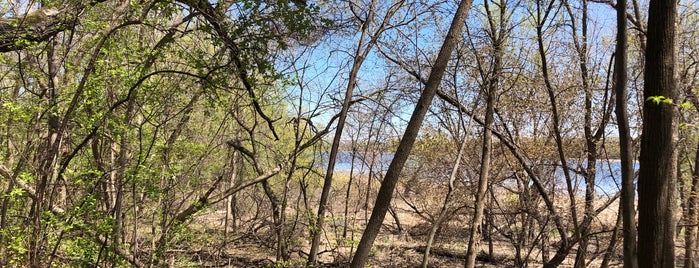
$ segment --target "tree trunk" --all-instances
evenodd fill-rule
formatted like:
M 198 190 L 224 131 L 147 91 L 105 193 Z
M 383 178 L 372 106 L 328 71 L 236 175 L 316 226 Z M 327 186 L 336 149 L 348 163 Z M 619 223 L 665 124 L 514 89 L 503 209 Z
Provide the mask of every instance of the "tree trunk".
M 696 256 L 695 252 L 697 243 L 697 225 L 698 221 L 697 214 L 697 197 L 699 185 L 699 144 L 698 142 L 695 158 L 694 169 L 692 173 L 692 181 L 687 203 L 687 211 L 685 225 L 685 251 L 684 268 L 696 268 Z
M 351 267 L 356 268 L 364 267 L 368 259 L 369 253 L 375 239 L 379 232 L 392 198 L 394 189 L 404 165 L 409 155 L 416 138 L 425 115 L 439 87 L 450 57 L 453 50 L 456 45 L 468 15 L 468 11 L 472 5 L 472 0 L 461 0 L 455 15 L 430 74 L 424 90 L 417 103 L 414 111 L 409 121 L 404 134 L 400 142 L 380 187 L 372 214 L 361 239 L 351 264 Z
M 488 90 L 486 101 L 486 110 L 482 149 L 480 170 L 479 174 L 478 187 L 475 203 L 474 213 L 470 227 L 468 247 L 467 250 L 465 268 L 474 268 L 480 238 L 481 226 L 486 195 L 488 187 L 488 179 L 490 168 L 492 145 L 492 135 L 489 129 L 492 127 L 494 110 L 495 94 L 497 87 L 497 82 L 495 81 Z M 496 57 L 496 66 L 500 59 Z
M 339 119 L 328 160 L 328 165 L 324 179 L 315 226 L 311 229 L 312 239 L 307 265 L 311 266 L 315 265 L 322 230 L 324 222 L 324 216 L 330 191 L 332 187 L 332 182 L 335 163 L 344 126 L 356 83 L 359 71 L 368 54 L 386 28 L 388 22 L 395 13 L 402 5 L 403 1 L 401 0 L 398 4 L 392 5 L 385 15 L 379 27 L 373 33 L 369 32 L 370 24 L 374 23 L 374 17 L 376 13 L 376 5 L 377 1 L 372 1 L 367 16 L 363 21 L 361 27 L 361 35 L 354 58 L 353 64 L 350 73 L 343 103 Z
M 481 226 L 488 187 L 488 179 L 490 170 L 492 147 L 492 134 L 491 129 L 493 125 L 496 94 L 499 86 L 499 80 L 502 58 L 501 60 L 504 30 L 500 24 L 500 29 L 496 29 L 490 15 L 489 17 L 492 32 L 491 36 L 495 36 L 495 32 L 499 31 L 498 37 L 492 39 L 494 50 L 493 66 L 489 81 L 487 81 L 486 96 L 486 108 L 483 129 L 483 137 L 481 151 L 481 158 L 478 185 L 475 202 L 474 212 L 470 228 L 468 245 L 467 249 L 465 267 L 470 268 L 474 267 L 482 230 Z M 487 1 L 485 3 L 486 11 L 490 14 Z M 499 8 L 504 9 L 504 4 Z M 501 21 L 506 19 L 501 16 Z
M 596 177 L 597 155 L 597 143 L 599 139 L 593 133 L 592 126 L 593 122 L 592 115 L 592 90 L 589 83 L 589 78 L 587 63 L 587 37 L 588 33 L 587 28 L 588 13 L 587 8 L 587 1 L 582 1 L 582 14 L 581 23 L 582 29 L 581 40 L 577 42 L 577 36 L 574 37 L 580 63 L 582 85 L 585 94 L 584 101 L 584 131 L 586 146 L 587 161 L 584 175 L 585 185 L 585 191 L 584 218 L 588 219 L 593 216 L 594 210 Z M 579 268 L 586 267 L 590 230 L 589 225 L 580 228 L 579 232 L 579 244 L 575 259 L 574 267 Z M 604 123 L 599 129 L 604 129 Z
M 224 246 L 228 241 L 228 234 L 230 230 L 234 231 L 238 228 L 236 216 L 238 216 L 237 207 L 237 194 L 233 194 L 226 198 L 226 215 L 224 225 Z M 228 187 L 232 188 L 239 184 L 239 178 L 238 173 L 239 168 L 238 159 L 238 155 L 239 153 L 235 150 L 231 150 L 230 155 L 230 173 L 228 177 Z
M 565 153 L 560 124 L 561 124 L 556 94 L 550 79 L 546 49 L 543 38 L 544 30 L 544 26 L 547 20 L 552 13 L 554 1 L 543 2 L 538 0 L 536 4 L 537 11 L 536 18 L 536 29 L 538 49 L 541 65 L 542 76 L 551 107 L 552 116 L 551 121 L 552 123 L 551 128 L 557 148 L 557 154 L 566 183 L 569 201 L 569 207 L 572 219 L 572 224 L 576 234 L 579 234 L 580 227 L 572 178 Z M 562 263 L 570 252 L 571 247 L 567 238 L 566 232 L 559 232 L 561 235 L 561 241 L 555 254 L 549 261 L 541 260 L 545 263 L 543 267 L 557 267 Z M 542 256 L 545 255 L 546 248 L 542 248 Z M 558 215 L 553 215 L 553 217 L 561 217 Z
M 616 38 L 617 44 L 615 56 L 615 80 L 616 106 L 615 110 L 616 114 L 619 135 L 621 166 L 621 179 L 622 183 L 621 188 L 620 212 L 623 219 L 623 245 L 624 267 L 630 268 L 634 268 L 638 267 L 636 247 L 635 188 L 634 184 L 633 149 L 632 140 L 630 134 L 627 103 L 628 96 L 627 91 L 627 38 L 626 30 L 627 26 L 626 15 L 626 0 L 619 0 L 616 7 L 617 17 L 617 34 Z
M 674 249 L 676 193 L 676 141 L 675 108 L 671 101 L 677 98 L 677 86 L 675 76 L 675 22 L 677 11 L 677 0 L 651 0 L 649 7 L 644 85 L 643 126 L 641 141 L 640 166 L 638 186 L 639 198 L 638 208 L 639 212 L 638 237 L 638 267 L 674 267 L 675 256 Z
M 609 267 L 609 263 L 613 257 L 618 238 L 618 233 L 621 228 L 623 228 L 622 225 L 622 213 L 618 213 L 616 223 L 611 236 L 610 241 L 606 250 L 605 251 L 602 262 L 600 266 L 601 268 L 605 268 Z M 630 267 L 628 266 L 623 266 L 626 267 Z M 620 204 L 620 208 L 621 210 L 621 206 Z

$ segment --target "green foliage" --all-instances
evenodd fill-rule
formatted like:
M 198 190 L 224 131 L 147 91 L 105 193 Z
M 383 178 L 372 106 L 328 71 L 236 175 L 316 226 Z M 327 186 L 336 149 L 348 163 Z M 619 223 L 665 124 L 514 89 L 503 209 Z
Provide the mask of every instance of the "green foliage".
M 649 96 L 646 100 L 646 101 L 651 102 L 657 105 L 665 104 L 669 105 L 673 104 L 673 100 L 664 96 Z
M 305 260 L 298 260 L 288 261 L 278 260 L 275 262 L 273 267 L 277 268 L 294 267 L 303 267 L 305 264 Z
M 0 114 L 7 116 L 4 118 L 11 118 L 16 121 L 26 122 L 31 119 L 32 110 L 31 106 L 19 103 L 13 102 L 6 102 L 1 104 L 0 110 Z
M 74 239 L 70 239 L 65 242 L 66 252 L 69 256 L 74 257 L 77 261 L 76 265 L 85 266 L 90 266 L 95 259 L 99 252 L 99 246 L 89 237 L 75 237 Z
M 690 110 L 694 109 L 694 105 L 692 103 L 688 102 L 684 102 L 680 104 L 680 108 L 687 110 Z
M 25 50 L 1 55 L 3 75 L 0 94 L 1 164 L 20 167 L 18 179 L 39 191 L 40 200 L 33 200 L 19 187 L 1 196 L 9 200 L 7 210 L 8 229 L 0 230 L 12 266 L 28 266 L 29 241 L 41 237 L 38 255 L 46 256 L 47 250 L 58 249 L 55 266 L 119 266 L 124 262 L 99 243 L 94 236 L 109 237 L 114 233 L 130 235 L 133 227 L 139 240 L 158 241 L 162 234 L 165 249 L 186 245 L 208 243 L 187 224 L 171 224 L 172 218 L 202 195 L 218 178 L 230 176 L 232 150 L 225 142 L 236 139 L 255 154 L 253 159 L 245 155 L 238 163 L 241 183 L 258 176 L 255 164 L 264 172 L 286 163 L 294 152 L 297 139 L 306 142 L 317 130 L 305 127 L 296 138 L 287 92 L 294 84 L 275 67 L 277 53 L 299 43 L 308 43 L 317 28 L 330 22 L 319 18 L 319 6 L 297 6 L 290 1 L 277 1 L 273 4 L 247 0 L 234 3 L 233 7 L 214 17 L 224 30 L 215 32 L 205 17 L 180 3 L 161 1 L 156 3 L 107 1 L 85 6 L 79 13 L 75 26 L 47 42 L 27 41 L 26 33 L 15 40 Z M 309 180 L 302 172 L 289 168 L 292 176 L 277 176 L 269 180 L 275 193 L 284 193 L 298 181 Z M 59 148 L 54 152 L 47 146 L 55 137 L 48 137 L 48 117 L 64 119 Z M 281 133 L 279 142 L 272 138 L 262 119 L 250 105 L 255 100 L 266 114 L 274 115 L 274 126 Z M 315 152 L 302 152 L 297 159 L 298 166 L 313 167 Z M 241 83 L 241 72 L 245 72 L 256 95 L 253 100 Z M 299 236 L 292 233 L 285 241 L 291 245 L 300 244 Z M 44 211 L 31 212 L 34 201 L 44 204 Z M 46 207 L 48 203 L 66 212 L 57 214 Z M 220 194 L 229 184 L 224 180 L 214 194 Z M 45 189 L 36 186 L 41 179 L 47 180 Z M 234 54 L 227 45 L 235 45 L 241 50 Z M 114 215 L 119 201 L 122 215 Z M 129 247 L 118 241 L 111 241 L 118 247 Z M 238 57 L 242 65 L 233 64 L 233 57 Z M 53 74 L 49 70 L 53 63 L 57 69 Z M 227 40 L 221 33 L 228 33 L 231 40 Z M 256 199 L 262 194 L 252 191 Z M 61 2 L 50 3 L 62 8 Z
M 0 235 L 3 239 L 8 240 L 8 244 L 7 248 L 9 256 L 9 264 L 16 265 L 20 265 L 25 259 L 26 254 L 28 250 L 25 242 L 26 238 L 26 235 L 23 230 L 19 226 L 15 226 L 4 230 L 0 230 Z
M 349 238 L 340 238 L 339 242 L 338 240 L 339 245 L 341 245 L 355 247 L 359 244 L 359 240 L 355 239 L 352 239 L 348 237 Z

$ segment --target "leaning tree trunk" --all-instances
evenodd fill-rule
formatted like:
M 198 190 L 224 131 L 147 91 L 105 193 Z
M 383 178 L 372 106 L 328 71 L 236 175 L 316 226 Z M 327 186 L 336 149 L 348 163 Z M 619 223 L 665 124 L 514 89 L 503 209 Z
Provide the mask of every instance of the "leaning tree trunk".
M 674 249 L 676 193 L 675 188 L 677 171 L 675 141 L 676 137 L 675 108 L 672 102 L 677 96 L 675 73 L 675 22 L 677 11 L 677 0 L 651 0 L 649 7 L 644 88 L 643 123 L 641 142 L 640 165 L 638 186 L 639 196 L 638 207 L 639 213 L 638 236 L 638 259 L 639 267 L 674 267 L 675 256 Z
M 409 155 L 416 138 L 425 115 L 438 89 L 447 66 L 450 56 L 456 45 L 464 25 L 473 0 L 461 0 L 448 32 L 446 36 L 430 74 L 424 90 L 418 101 L 394 156 L 383 180 L 380 187 L 372 214 L 361 239 L 351 264 L 351 267 L 356 268 L 364 267 L 368 259 L 369 253 L 375 239 L 379 232 L 392 198 L 394 189 L 404 165 Z
M 578 219 L 576 201 L 574 191 L 572 178 L 570 174 L 570 170 L 564 148 L 563 140 L 561 132 L 561 123 L 556 93 L 551 82 L 547 57 L 546 48 L 544 44 L 544 26 L 552 13 L 554 1 L 548 1 L 544 3 L 539 0 L 536 4 L 536 28 L 538 51 L 540 56 L 542 77 L 551 106 L 552 123 L 551 128 L 556 145 L 557 153 L 563 174 L 565 178 L 569 201 L 573 227 L 577 235 L 580 228 L 580 224 Z M 565 260 L 571 249 L 567 239 L 566 232 L 559 232 L 561 235 L 561 240 L 554 256 L 547 261 L 546 255 L 546 247 L 542 247 L 542 254 L 544 267 L 557 267 Z M 553 217 L 560 217 L 554 214 Z
M 393 6 L 389 9 L 380 25 L 374 32 L 370 32 L 370 26 L 374 21 L 374 17 L 376 14 L 376 5 L 377 1 L 372 1 L 367 16 L 361 25 L 361 34 L 350 73 L 343 103 L 333 140 L 330 153 L 328 160 L 328 164 L 321 193 L 315 225 L 311 232 L 312 236 L 311 246 L 306 265 L 311 266 L 315 265 L 322 231 L 324 222 L 324 215 L 327 208 L 327 201 L 332 187 L 332 183 L 334 168 L 345 123 L 358 77 L 358 73 L 368 54 L 376 43 L 383 32 L 386 28 L 388 22 L 391 18 L 402 5 L 403 0 Z

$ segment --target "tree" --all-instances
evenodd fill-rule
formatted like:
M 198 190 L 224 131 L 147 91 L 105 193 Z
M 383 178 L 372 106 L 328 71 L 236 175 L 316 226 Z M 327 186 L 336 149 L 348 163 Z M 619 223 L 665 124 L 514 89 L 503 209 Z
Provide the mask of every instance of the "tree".
M 671 266 L 672 259 L 684 256 L 684 267 L 696 268 L 699 173 L 696 117 L 698 112 L 697 7 L 690 1 L 652 2 L 650 29 L 645 26 L 644 1 L 569 0 L 414 1 L 405 0 L 267 1 L 140 0 L 26 1 L 0 3 L 0 236 L 0 266 L 130 266 L 296 266 L 379 265 L 413 266 L 421 264 L 413 251 L 424 252 L 423 266 L 473 266 L 484 261 L 494 265 L 555 267 L 568 262 L 579 268 L 596 264 L 602 258 L 604 268 L 621 262 L 622 235 L 625 266 Z M 643 150 L 639 183 L 639 208 L 634 203 L 634 158 L 641 142 Z M 684 242 L 684 252 L 673 257 L 673 239 Z M 493 250 L 495 241 L 509 244 L 510 253 Z M 612 30 L 610 6 L 616 9 L 618 32 Z M 639 211 L 641 234 L 636 234 L 635 211 Z M 427 242 L 426 246 L 393 242 L 402 240 Z M 467 241 L 462 250 L 451 249 L 453 244 Z M 619 209 L 610 208 L 619 199 Z
M 360 33 L 361 37 L 358 43 L 353 62 L 349 75 L 345 96 L 339 118 L 328 159 L 328 164 L 324 178 L 323 187 L 319 203 L 316 223 L 312 228 L 312 237 L 311 246 L 308 259 L 308 265 L 313 266 L 316 262 L 316 258 L 323 226 L 328 197 L 330 193 L 335 165 L 336 160 L 349 107 L 353 97 L 353 91 L 357 84 L 357 77 L 360 69 L 367 56 L 388 26 L 390 21 L 393 16 L 403 5 L 405 1 L 401 0 L 390 4 L 383 19 L 377 28 L 370 32 L 370 24 L 374 23 L 374 18 L 379 8 L 377 1 L 372 1 L 368 8 L 367 17 L 357 19 L 361 21 Z M 364 13 L 355 11 L 357 5 L 350 2 L 349 7 L 354 14 Z
M 627 102 L 628 97 L 627 90 L 627 55 L 626 6 L 627 8 L 626 0 L 618 0 L 616 8 L 617 23 L 616 48 L 616 56 L 614 68 L 615 78 L 614 86 L 616 94 L 616 105 L 615 109 L 619 135 L 619 142 L 621 165 L 621 176 L 622 184 L 621 189 L 620 210 L 623 220 L 623 246 L 624 266 L 630 268 L 638 267 L 636 251 L 636 226 L 635 193 L 632 142 L 629 124 Z
M 486 108 L 484 117 L 483 136 L 481 147 L 481 155 L 477 190 L 475 198 L 474 212 L 470 227 L 468 245 L 467 249 L 465 267 L 470 268 L 474 267 L 482 230 L 482 221 L 488 187 L 491 165 L 492 141 L 492 133 L 490 130 L 493 126 L 494 116 L 497 96 L 501 86 L 500 82 L 503 68 L 502 63 L 506 39 L 509 33 L 509 20 L 512 16 L 508 11 L 506 1 L 501 1 L 496 3 L 497 9 L 492 10 L 488 1 L 484 1 L 484 6 L 487 16 L 489 28 L 487 31 L 492 45 L 491 65 L 487 74 L 482 74 L 485 80 L 483 90 L 484 91 Z
M 425 88 L 418 101 L 394 156 L 381 184 L 372 214 L 352 260 L 351 267 L 359 268 L 364 266 L 367 260 L 371 248 L 375 239 L 379 232 L 392 198 L 394 189 L 404 165 L 409 155 L 416 138 L 425 115 L 439 87 L 448 62 L 451 54 L 458 40 L 458 36 L 468 15 L 472 0 L 461 0 L 457 9 L 448 32 L 433 66 L 426 84 Z
M 427 240 L 421 266 L 423 268 L 428 267 L 430 254 L 431 249 L 437 232 L 447 215 L 448 207 L 453 195 L 455 188 L 455 183 L 466 146 L 468 142 L 467 136 L 460 140 L 461 144 L 458 150 L 448 182 L 448 189 L 438 215 L 430 229 Z M 459 120 L 462 126 L 463 124 L 463 114 L 459 113 L 460 117 Z M 464 127 L 465 131 L 469 127 Z
M 644 75 L 643 106 L 643 127 L 641 139 L 640 166 L 638 184 L 639 199 L 638 204 L 639 217 L 638 228 L 638 267 L 674 267 L 675 254 L 674 248 L 675 226 L 676 188 L 677 172 L 676 130 L 675 106 L 671 103 L 677 99 L 678 93 L 675 75 L 675 43 L 677 0 L 650 0 L 648 15 L 647 40 L 645 55 L 646 62 Z
M 5 149 L 1 160 L 3 196 L 0 243 L 3 249 L 0 265 L 22 265 L 38 267 L 57 265 L 88 266 L 114 266 L 127 262 L 134 266 L 157 265 L 172 256 L 167 249 L 180 242 L 192 218 L 199 212 L 252 185 L 263 184 L 274 175 L 284 171 L 288 178 L 294 173 L 297 156 L 320 140 L 327 130 L 297 132 L 300 142 L 287 147 L 289 135 L 277 135 L 275 128 L 291 127 L 265 116 L 270 112 L 287 116 L 284 106 L 269 104 L 279 102 L 281 75 L 271 66 L 273 51 L 283 49 L 296 38 L 303 39 L 313 27 L 313 7 L 285 2 L 271 5 L 250 1 L 231 12 L 231 2 L 213 4 L 205 1 L 124 2 L 110 1 L 43 3 L 16 1 L 8 5 L 17 7 L 12 13 L 4 13 L 0 23 L 0 49 L 2 53 L 3 67 L 3 85 L 16 89 L 10 100 L 2 90 L 2 117 L 10 117 L 14 135 L 2 136 L 3 144 L 16 144 Z M 240 179 L 237 185 L 222 186 L 223 174 L 235 173 L 237 161 L 219 161 L 231 149 L 254 153 L 262 159 L 245 160 L 258 163 L 258 176 Z M 251 150 L 244 150 L 248 144 L 227 136 L 229 130 L 234 133 L 250 130 L 250 140 L 264 142 L 264 147 L 254 143 Z M 284 214 L 275 214 L 273 220 L 275 226 L 284 224 Z M 297 129 L 311 125 L 312 121 L 298 119 Z M 285 232 L 277 236 L 281 250 L 286 243 Z M 243 169 L 246 176 L 252 173 L 248 166 Z M 143 226 L 152 226 L 149 234 Z M 254 30 L 264 34 L 248 34 Z

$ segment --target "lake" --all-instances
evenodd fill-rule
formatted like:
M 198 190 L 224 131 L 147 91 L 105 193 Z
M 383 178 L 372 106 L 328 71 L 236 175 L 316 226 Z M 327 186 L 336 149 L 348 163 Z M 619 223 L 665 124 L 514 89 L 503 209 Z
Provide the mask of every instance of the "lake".
M 620 173 L 621 163 L 619 160 L 598 160 L 597 164 L 596 183 L 596 187 L 595 191 L 599 194 L 613 194 L 619 191 L 621 183 L 621 171 Z M 335 172 L 350 172 L 352 165 L 352 152 L 339 152 L 335 167 Z M 388 167 L 393 157 L 393 154 L 385 154 L 381 155 L 377 155 L 374 160 L 374 171 L 385 171 Z M 371 163 L 370 155 L 366 161 L 362 161 L 362 154 L 357 154 L 354 165 L 354 174 L 366 174 L 369 170 L 369 163 Z M 577 183 L 577 187 L 579 191 L 583 191 L 585 186 L 584 180 L 582 176 L 571 171 L 571 176 Z M 565 179 L 562 168 L 558 167 L 555 173 L 559 181 L 559 185 L 565 185 Z M 329 153 L 322 153 L 323 161 L 317 167 L 324 168 L 327 164 L 327 158 Z M 639 167 L 638 161 L 634 165 L 634 170 L 637 171 Z M 570 167 L 575 167 L 575 162 L 569 162 Z

